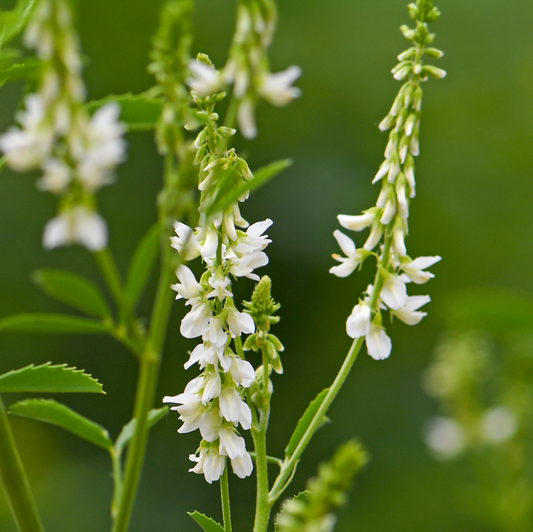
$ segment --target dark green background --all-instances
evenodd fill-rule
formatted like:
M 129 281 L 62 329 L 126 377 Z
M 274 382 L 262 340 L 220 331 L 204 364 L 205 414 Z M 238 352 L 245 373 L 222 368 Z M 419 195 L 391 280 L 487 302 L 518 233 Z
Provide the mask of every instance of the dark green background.
M 332 423 L 316 436 L 297 472 L 292 492 L 302 488 L 320 460 L 329 457 L 340 442 L 357 435 L 372 454 L 371 464 L 359 478 L 348 505 L 340 514 L 338 531 L 392 532 L 492 531 L 469 516 L 468 470 L 460 463 L 442 465 L 431 460 L 421 440 L 421 427 L 437 406 L 420 391 L 420 376 L 445 325 L 439 307 L 449 294 L 481 285 L 501 286 L 528 295 L 533 292 L 531 236 L 533 232 L 532 202 L 533 90 L 533 4 L 528 0 L 441 0 L 436 45 L 447 53 L 438 65 L 450 73 L 444 81 L 426 83 L 420 156 L 417 162 L 417 197 L 412 204 L 408 250 L 412 256 L 440 254 L 444 260 L 432 269 L 437 278 L 414 292 L 432 294 L 428 318 L 414 329 L 397 322 L 388 328 L 394 348 L 389 360 L 375 363 L 364 353 L 330 413 Z M 274 71 L 301 64 L 303 97 L 284 110 L 262 104 L 258 110 L 259 138 L 251 144 L 238 139 L 237 148 L 248 153 L 251 168 L 285 157 L 294 157 L 294 166 L 251 198 L 243 210 L 250 221 L 272 217 L 270 265 L 262 270 L 273 278 L 274 295 L 282 304 L 282 320 L 274 331 L 286 345 L 284 376 L 276 376 L 269 451 L 280 455 L 294 424 L 311 398 L 332 380 L 350 344 L 344 328 L 345 319 L 372 275 L 372 265 L 345 281 L 327 274 L 337 247 L 332 235 L 338 213 L 356 214 L 374 204 L 378 189 L 369 184 L 381 160 L 386 138 L 376 127 L 387 111 L 400 84 L 389 75 L 397 54 L 407 47 L 397 27 L 408 22 L 404 0 L 280 0 L 280 25 L 271 54 Z M 14 418 L 12 424 L 49 532 L 99 532 L 109 529 L 110 467 L 106 453 L 56 428 Z M 35 190 L 34 177 L 4 171 L 0 177 L 0 317 L 23 311 L 64 311 L 30 283 L 30 272 L 42 267 L 68 268 L 99 281 L 93 258 L 80 248 L 43 252 L 40 243 L 44 222 L 54 215 L 55 199 Z M 151 36 L 156 28 L 160 2 L 145 0 L 77 0 L 78 20 L 84 52 L 88 58 L 85 74 L 90 98 L 147 89 L 153 81 L 145 71 Z M 0 335 L 0 372 L 49 360 L 85 368 L 104 383 L 107 396 L 60 398 L 72 407 L 108 427 L 114 437 L 131 415 L 137 367 L 135 360 L 110 339 L 22 336 Z M 147 460 L 131 532 L 198 530 L 185 511 L 196 509 L 219 519 L 218 485 L 208 486 L 202 477 L 187 473 L 187 455 L 195 450 L 200 436 L 175 434 L 180 423 L 174 413 L 152 430 Z M 155 219 L 154 201 L 161 182 L 161 165 L 150 133 L 128 134 L 129 160 L 119 169 L 119 182 L 100 193 L 100 206 L 111 227 L 111 244 L 124 271 L 137 240 Z M 233 26 L 234 0 L 202 0 L 197 2 L 195 52 L 207 52 L 219 67 L 223 65 Z M 157 397 L 179 393 L 196 370 L 183 371 L 186 352 L 194 343 L 181 340 L 178 326 L 185 309 L 180 301 L 174 308 Z M 251 530 L 253 481 L 231 478 L 235 531 Z M 2 87 L 0 129 L 10 126 L 21 86 Z M 0 531 L 14 531 L 4 500 L 0 496 Z M 242 281 L 238 292 L 247 298 L 253 283 Z M 144 300 L 140 314 L 148 316 L 151 300 Z

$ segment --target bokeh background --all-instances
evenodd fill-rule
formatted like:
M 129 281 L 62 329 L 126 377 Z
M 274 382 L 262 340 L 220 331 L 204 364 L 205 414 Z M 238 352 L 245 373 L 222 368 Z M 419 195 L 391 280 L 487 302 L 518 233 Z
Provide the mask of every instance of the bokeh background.
M 408 250 L 411 256 L 440 254 L 444 260 L 433 268 L 436 278 L 417 293 L 432 293 L 429 315 L 416 329 L 395 323 L 387 329 L 394 340 L 391 359 L 376 363 L 363 353 L 330 414 L 332 423 L 318 433 L 304 457 L 290 491 L 296 492 L 342 441 L 357 435 L 368 449 L 373 460 L 357 480 L 349 504 L 340 512 L 338 531 L 399 532 L 468 530 L 490 532 L 490 525 L 479 526 L 470 514 L 461 488 L 472 479 L 461 461 L 445 465 L 431 459 L 420 436 L 425 421 L 438 407 L 424 395 L 419 381 L 446 323 L 444 302 L 453 294 L 489 286 L 533 297 L 532 257 L 533 35 L 533 5 L 530 0 L 439 0 L 443 17 L 434 25 L 437 46 L 447 53 L 438 64 L 450 73 L 444 81 L 426 83 L 420 154 L 417 164 L 417 197 L 412 204 Z M 271 53 L 273 70 L 301 64 L 303 97 L 284 110 L 262 104 L 258 109 L 259 138 L 251 143 L 238 139 L 237 149 L 247 153 L 252 169 L 285 156 L 294 158 L 294 166 L 251 197 L 243 213 L 251 221 L 272 217 L 270 263 L 263 271 L 273 278 L 273 294 L 282 304 L 282 322 L 274 329 L 285 345 L 283 376 L 276 376 L 269 450 L 279 456 L 299 416 L 316 393 L 331 382 L 350 344 L 343 324 L 360 293 L 372 279 L 372 265 L 345 281 L 327 274 L 337 247 L 333 237 L 337 213 L 356 214 L 374 203 L 378 190 L 369 184 L 381 160 L 387 137 L 377 129 L 400 85 L 389 75 L 397 54 L 407 47 L 397 27 L 408 22 L 405 0 L 279 0 L 280 23 Z M 109 529 L 110 467 L 107 453 L 56 428 L 15 418 L 13 426 L 47 529 L 56 532 L 97 532 Z M 24 311 L 67 311 L 33 286 L 29 275 L 38 268 L 69 268 L 101 284 L 92 256 L 78 248 L 44 252 L 41 246 L 42 227 L 55 211 L 54 199 L 35 190 L 35 175 L 20 175 L 4 170 L 0 176 L 0 317 Z M 90 99 L 150 88 L 152 81 L 145 68 L 161 1 L 148 0 L 76 0 L 78 24 L 87 61 L 85 75 Z M 131 416 L 137 369 L 136 361 L 111 339 L 94 337 L 21 336 L 0 334 L 0 372 L 46 361 L 83 367 L 103 382 L 107 395 L 96 397 L 61 397 L 62 401 L 107 427 L 114 437 Z M 188 454 L 195 451 L 199 434 L 177 435 L 178 418 L 174 413 L 152 430 L 147 461 L 131 528 L 132 532 L 198 530 L 185 512 L 196 509 L 219 519 L 219 487 L 206 485 L 202 477 L 188 473 Z M 150 133 L 129 133 L 129 159 L 120 169 L 118 183 L 100 193 L 100 205 L 111 226 L 111 245 L 124 272 L 137 241 L 155 219 L 154 201 L 161 182 L 162 165 Z M 224 63 L 233 28 L 234 0 L 197 0 L 195 13 L 196 33 L 195 52 L 207 52 L 218 67 Z M 195 372 L 182 370 L 189 344 L 179 337 L 179 322 L 185 310 L 179 301 L 174 308 L 157 397 L 178 394 Z M 253 511 L 253 481 L 231 478 L 235 530 L 250 530 Z M 0 90 L 0 131 L 11 125 L 22 85 L 9 85 Z M 4 498 L 0 495 L 0 531 L 14 531 Z M 239 294 L 247 298 L 253 284 L 242 281 Z M 151 303 L 149 296 L 141 304 L 141 315 L 148 317 Z M 2 0 L 0 7 L 9 8 L 13 2 Z

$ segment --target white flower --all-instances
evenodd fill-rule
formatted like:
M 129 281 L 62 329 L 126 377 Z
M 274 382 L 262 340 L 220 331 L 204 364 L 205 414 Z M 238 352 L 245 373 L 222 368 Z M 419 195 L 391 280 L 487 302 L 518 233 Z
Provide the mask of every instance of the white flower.
M 48 249 L 52 249 L 60 246 L 78 244 L 85 246 L 89 251 L 94 252 L 102 250 L 106 247 L 108 235 L 106 222 L 99 214 L 83 207 L 77 207 L 68 211 L 65 211 L 58 216 L 48 221 L 44 229 L 43 240 L 43 246 Z
M 210 318 L 209 327 L 205 327 L 202 334 L 202 338 L 204 342 L 210 342 L 214 346 L 219 347 L 223 347 L 226 345 L 228 337 L 227 333 L 224 331 L 223 322 L 218 318 L 214 317 Z
M 232 428 L 224 428 L 219 431 L 219 453 L 222 455 L 227 455 L 231 459 L 242 457 L 246 454 L 245 440 L 236 434 Z
M 465 446 L 465 436 L 464 431 L 460 424 L 451 419 L 443 417 L 435 417 L 428 423 L 424 432 L 424 438 L 427 445 L 433 452 L 438 459 L 449 459 L 455 457 L 463 451 Z
M 381 326 L 371 324 L 370 330 L 365 339 L 368 353 L 374 360 L 382 360 L 388 358 L 390 354 L 392 345 L 390 339 L 384 331 Z
M 237 112 L 237 118 L 240 130 L 243 136 L 247 139 L 254 139 L 257 135 L 257 129 L 255 121 L 254 112 L 255 104 L 251 98 L 245 98 L 241 103 Z
M 347 257 L 342 257 L 336 254 L 332 254 L 333 258 L 341 263 L 340 265 L 330 268 L 329 272 L 339 277 L 343 278 L 349 276 L 368 254 L 367 250 L 357 250 L 352 239 L 351 239 L 338 230 L 336 230 L 333 234 L 343 252 L 345 253 Z
M 248 314 L 240 312 L 236 310 L 230 308 L 228 311 L 227 322 L 230 332 L 233 337 L 241 336 L 241 333 L 250 334 L 255 332 L 255 326 L 253 318 Z
M 189 459 L 194 462 L 197 462 L 197 465 L 188 471 L 199 474 L 203 474 L 207 482 L 211 484 L 214 481 L 218 481 L 223 473 L 225 466 L 225 457 L 220 455 L 217 448 L 206 448 L 202 447 L 199 451 L 199 456 L 194 455 L 190 455 Z
M 176 249 L 183 259 L 187 261 L 192 260 L 200 255 L 201 247 L 191 228 L 184 224 L 178 221 L 174 222 L 174 228 L 177 236 L 170 238 L 171 246 Z
M 40 190 L 47 191 L 57 194 L 65 192 L 72 178 L 72 171 L 64 161 L 55 158 L 47 161 L 43 164 L 44 173 L 43 177 L 38 181 L 37 185 Z
M 241 277 L 245 276 L 256 281 L 260 279 L 258 275 L 251 273 L 257 268 L 267 265 L 269 261 L 268 257 L 264 252 L 256 251 L 241 257 L 236 257 L 229 260 L 230 264 L 230 272 L 236 277 Z
M 408 325 L 417 325 L 428 313 L 418 311 L 418 309 L 430 301 L 430 297 L 426 295 L 427 296 L 414 296 L 408 297 L 407 302 L 400 309 L 392 311 L 393 315 Z
M 36 94 L 30 94 L 25 99 L 25 111 L 17 113 L 17 119 L 23 129 L 13 127 L 0 137 L 0 149 L 5 153 L 7 165 L 18 171 L 25 171 L 39 166 L 47 157 L 51 150 L 54 137 L 53 125 L 44 123 L 45 113 L 45 107 L 41 97 Z
M 422 271 L 441 260 L 442 257 L 436 256 L 434 257 L 420 257 L 407 264 L 402 264 L 401 267 L 410 280 L 417 284 L 424 284 L 430 279 L 434 277 L 433 273 Z
M 231 284 L 231 280 L 227 277 L 222 275 L 218 272 L 209 278 L 208 283 L 214 289 L 206 295 L 206 298 L 218 298 L 221 302 L 227 297 L 232 297 L 232 293 L 226 289 Z
M 113 182 L 112 169 L 124 160 L 125 150 L 125 142 L 122 137 L 124 130 L 123 126 L 117 121 L 121 110 L 117 103 L 110 103 L 103 106 L 95 112 L 87 126 L 83 142 L 70 144 L 78 163 L 78 175 L 85 188 L 90 191 L 95 191 L 103 186 Z
M 347 335 L 354 339 L 368 334 L 370 330 L 370 325 L 371 311 L 369 305 L 365 303 L 355 305 L 351 314 L 348 318 L 346 324 Z
M 228 387 L 221 391 L 219 399 L 220 403 L 220 412 L 227 421 L 235 423 L 235 424 L 240 423 L 245 430 L 249 429 L 251 425 L 251 411 L 248 405 L 243 401 L 235 388 Z
M 205 240 L 200 252 L 202 257 L 205 259 L 215 259 L 217 251 L 219 242 L 218 241 L 218 233 L 214 227 L 212 227 L 206 232 L 205 236 Z
M 189 300 L 187 304 L 189 304 L 190 300 L 199 298 L 203 292 L 203 288 L 197 281 L 192 271 L 187 267 L 183 265 L 179 265 L 175 272 L 180 282 L 170 286 L 171 288 L 177 292 L 176 299 L 180 299 L 183 298 Z
M 339 214 L 337 217 L 341 226 L 347 229 L 355 231 L 361 231 L 368 227 L 370 227 L 375 220 L 375 213 L 371 211 L 367 211 L 361 215 L 355 216 L 345 215 Z
M 253 470 L 253 465 L 252 460 L 250 455 L 246 452 L 242 457 L 237 457 L 231 460 L 232 470 L 238 477 L 242 479 L 250 476 Z
M 218 409 L 212 408 L 211 410 L 207 410 L 200 418 L 199 423 L 199 427 L 200 433 L 203 439 L 208 442 L 213 442 L 217 440 L 219 436 L 219 431 L 221 427 L 223 421 Z
M 240 233 L 236 244 L 231 246 L 231 249 L 239 256 L 240 256 L 257 251 L 263 251 L 271 241 L 268 236 L 263 234 L 273 223 L 271 219 L 267 219 L 261 222 L 257 222 L 248 227 L 246 233 Z
M 203 335 L 210 321 L 212 311 L 210 306 L 202 302 L 192 305 L 190 312 L 184 317 L 181 323 L 180 330 L 181 334 L 186 338 L 195 338 Z
M 180 417 L 179 419 L 183 421 L 183 425 L 178 430 L 179 433 L 188 433 L 198 429 L 200 425 L 200 419 L 206 411 L 206 408 L 198 395 L 185 391 L 185 392 L 176 396 L 165 396 L 163 399 L 163 403 L 177 404 L 181 406 L 170 407 L 180 413 Z
M 235 382 L 240 385 L 246 388 L 250 386 L 255 379 L 255 372 L 253 366 L 247 361 L 241 359 L 237 357 L 232 357 L 232 363 L 230 369 L 230 373 Z
M 406 304 L 408 299 L 405 283 L 408 279 L 404 276 L 397 276 L 393 274 L 387 274 L 383 286 L 380 296 L 386 305 L 393 310 L 398 310 Z
M 217 92 L 221 85 L 221 77 L 219 72 L 212 67 L 198 60 L 191 60 L 188 64 L 190 70 L 193 76 L 186 79 L 186 83 L 190 86 L 192 90 L 198 93 L 202 97 L 211 95 Z
M 383 227 L 380 223 L 376 223 L 372 226 L 370 234 L 368 238 L 363 247 L 366 251 L 372 251 L 379 242 L 380 241 L 384 231 Z
M 482 420 L 482 429 L 484 437 L 488 442 L 497 444 L 509 440 L 516 432 L 518 427 L 516 417 L 508 408 L 500 406 L 489 409 L 484 414 Z
M 209 403 L 212 399 L 219 396 L 221 392 L 221 381 L 219 372 L 213 368 L 213 369 L 204 371 L 204 387 L 201 400 L 205 404 Z
M 260 95 L 273 105 L 278 106 L 282 106 L 286 105 L 301 95 L 301 89 L 290 86 L 299 78 L 302 72 L 300 67 L 293 65 L 285 70 L 274 74 L 270 74 L 266 76 L 260 88 Z

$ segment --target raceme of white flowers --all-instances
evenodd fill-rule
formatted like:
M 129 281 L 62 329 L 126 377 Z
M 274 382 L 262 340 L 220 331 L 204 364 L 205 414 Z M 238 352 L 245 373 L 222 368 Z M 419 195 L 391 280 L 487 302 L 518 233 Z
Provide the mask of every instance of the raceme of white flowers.
M 95 193 L 102 187 L 114 181 L 113 170 L 125 157 L 124 131 L 118 119 L 120 109 L 116 103 L 110 103 L 100 108 L 90 117 L 84 107 L 85 89 L 81 76 L 82 67 L 77 36 L 73 30 L 71 13 L 66 0 L 40 0 L 24 35 L 24 44 L 34 50 L 42 65 L 42 72 L 36 92 L 25 97 L 25 109 L 17 114 L 18 127 L 13 127 L 0 137 L 0 149 L 4 152 L 7 164 L 16 171 L 42 169 L 43 175 L 38 182 L 38 188 L 60 197 L 59 214 L 47 223 L 44 230 L 43 244 L 47 248 L 80 243 L 91 251 L 101 250 L 107 246 L 107 225 L 95 208 Z
M 276 25 L 276 7 L 271 0 L 261 0 L 257 1 L 241 0 L 238 6 L 236 30 L 229 59 L 222 71 L 218 72 L 197 61 L 191 61 L 190 69 L 194 76 L 188 80 L 190 87 L 201 96 L 212 94 L 224 85 L 233 85 L 234 95 L 238 103 L 237 118 L 240 130 L 245 138 L 252 139 L 258 134 L 255 120 L 255 107 L 259 96 L 275 106 L 284 106 L 301 95 L 301 90 L 291 85 L 301 76 L 301 69 L 294 65 L 276 74 L 269 71 L 267 53 Z
M 232 351 L 231 342 L 235 338 L 235 346 L 241 346 L 240 336 L 255 333 L 255 322 L 249 314 L 237 310 L 231 289 L 231 278 L 245 277 L 260 280 L 253 270 L 269 263 L 264 250 L 270 241 L 264 233 L 272 223 L 270 219 L 250 225 L 241 216 L 237 201 L 210 221 L 205 214 L 205 207 L 216 196 L 220 186 L 230 179 L 235 187 L 253 177 L 246 162 L 225 147 L 224 136 L 235 133 L 211 123 L 200 131 L 194 144 L 197 154 L 196 160 L 200 167 L 199 188 L 201 192 L 200 223 L 195 230 L 180 222 L 174 222 L 176 236 L 171 238 L 171 244 L 179 253 L 182 260 L 187 261 L 200 257 L 205 265 L 205 271 L 198 281 L 192 271 L 182 263 L 176 271 L 179 282 L 171 287 L 177 292 L 177 299 L 183 298 L 191 309 L 181 322 L 181 334 L 186 338 L 201 338 L 202 342 L 191 353 L 185 368 L 198 364 L 202 374 L 189 382 L 182 394 L 164 397 L 164 403 L 177 404 L 171 408 L 178 411 L 183 422 L 178 432 L 186 433 L 199 429 L 202 439 L 199 449 L 190 458 L 196 464 L 190 471 L 204 475 L 207 482 L 211 483 L 219 479 L 225 469 L 226 457 L 230 459 L 233 472 L 241 478 L 249 476 L 253 468 L 252 461 L 238 428 L 250 430 L 252 418 L 251 409 L 243 399 L 243 391 L 255 381 L 255 368 L 242 356 L 242 347 Z M 195 91 L 192 95 L 201 106 L 204 102 Z M 213 93 L 218 89 L 214 83 L 209 90 Z M 210 66 L 200 63 L 202 67 L 195 74 L 205 67 L 214 71 Z M 245 193 L 239 201 L 247 199 Z M 209 95 L 205 101 L 212 101 Z
M 426 47 L 434 38 L 427 30 L 427 23 L 438 18 L 438 10 L 427 13 L 420 12 L 415 4 L 409 6 L 411 17 L 416 21 L 416 29 L 412 30 L 405 26 L 401 28 L 403 35 L 415 45 L 397 58 L 400 62 L 392 71 L 396 80 L 406 80 L 399 92 L 389 113 L 379 126 L 382 132 L 392 128 L 385 152 L 385 159 L 373 181 L 383 183 L 376 205 L 357 216 L 339 214 L 338 220 L 345 229 L 358 232 L 370 228 L 370 233 L 363 247 L 358 249 L 353 240 L 337 229 L 334 236 L 345 256 L 332 255 L 340 264 L 331 268 L 329 272 L 339 277 L 347 277 L 371 255 L 375 256 L 378 262 L 378 269 L 374 285 L 369 286 L 363 298 L 354 308 L 346 323 L 347 334 L 352 338 L 365 337 L 368 354 L 377 360 L 386 359 L 391 353 L 391 341 L 383 328 L 381 311 L 389 309 L 392 317 L 396 317 L 408 325 L 418 324 L 426 314 L 419 309 L 430 301 L 430 296 L 408 296 L 406 287 L 408 283 L 422 284 L 434 277 L 427 269 L 441 259 L 437 256 L 412 259 L 406 254 L 405 237 L 408 231 L 409 202 L 415 195 L 414 157 L 419 156 L 419 139 L 422 92 L 420 83 L 429 77 L 442 78 L 446 72 L 431 66 L 422 65 L 422 54 L 440 58 L 443 52 Z

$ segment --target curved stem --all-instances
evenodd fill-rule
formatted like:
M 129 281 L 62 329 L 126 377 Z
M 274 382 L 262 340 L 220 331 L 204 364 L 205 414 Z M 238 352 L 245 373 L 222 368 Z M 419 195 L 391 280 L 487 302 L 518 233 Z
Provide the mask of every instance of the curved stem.
M 231 517 L 230 501 L 229 494 L 229 488 L 228 469 L 229 465 L 227 459 L 226 461 L 224 471 L 220 479 L 221 500 L 222 506 L 223 519 L 224 529 L 225 532 L 232 532 Z
M 323 418 L 342 387 L 353 366 L 364 341 L 364 337 L 360 337 L 355 339 L 332 385 L 329 389 L 324 400 L 320 406 L 294 452 L 291 456 L 285 458 L 284 463 L 271 491 L 269 499 L 272 504 L 276 501 L 287 486 L 287 480 L 289 479 L 301 456 L 316 431 L 320 428 Z M 384 270 L 388 264 L 393 235 L 392 229 L 388 227 L 386 232 L 381 259 L 378 265 L 374 282 L 374 288 L 370 304 L 371 310 L 376 311 L 378 306 L 379 296 L 381 292 L 384 280 Z
M 0 477 L 9 505 L 12 515 L 20 532 L 43 532 L 44 530 L 22 463 L 15 444 L 3 402 L 0 397 Z
M 322 424 L 323 418 L 342 387 L 357 357 L 362 345 L 364 338 L 360 337 L 354 341 L 348 354 L 341 368 L 321 405 L 292 455 L 286 458 L 279 474 L 270 492 L 269 500 L 272 505 L 280 496 L 286 486 L 286 482 L 290 477 L 301 456 L 314 434 Z

